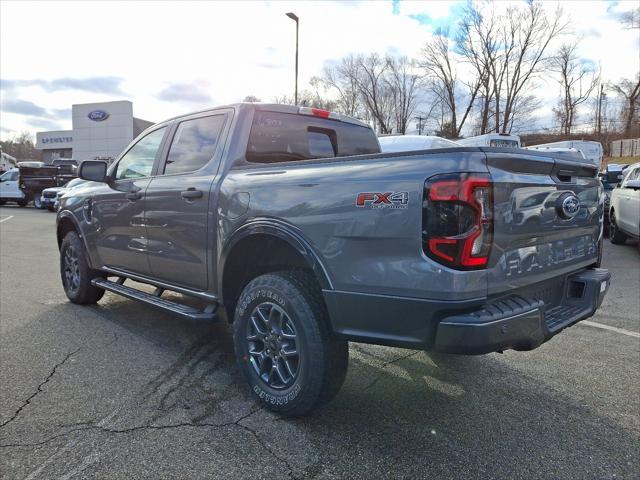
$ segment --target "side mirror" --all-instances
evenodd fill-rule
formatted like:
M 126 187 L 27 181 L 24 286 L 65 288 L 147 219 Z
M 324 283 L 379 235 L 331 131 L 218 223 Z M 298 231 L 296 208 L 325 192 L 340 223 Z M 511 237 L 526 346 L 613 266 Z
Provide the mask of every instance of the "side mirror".
M 625 184 L 625 188 L 628 188 L 636 190 L 640 189 L 640 180 L 630 180 Z
M 82 162 L 78 168 L 78 177 L 84 180 L 97 182 L 108 183 L 107 168 L 107 163 L 99 160 L 87 160 Z

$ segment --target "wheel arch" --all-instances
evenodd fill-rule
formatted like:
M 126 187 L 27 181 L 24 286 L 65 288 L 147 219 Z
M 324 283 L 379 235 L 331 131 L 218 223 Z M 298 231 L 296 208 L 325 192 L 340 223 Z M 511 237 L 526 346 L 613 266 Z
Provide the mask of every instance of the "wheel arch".
M 333 289 L 333 284 L 327 271 L 318 256 L 299 230 L 290 225 L 269 219 L 253 221 L 242 226 L 231 235 L 222 250 L 218 266 L 218 294 L 227 312 L 228 321 L 232 322 L 236 301 L 245 285 L 255 276 L 270 272 L 291 268 L 298 268 L 308 270 L 312 273 L 321 289 Z

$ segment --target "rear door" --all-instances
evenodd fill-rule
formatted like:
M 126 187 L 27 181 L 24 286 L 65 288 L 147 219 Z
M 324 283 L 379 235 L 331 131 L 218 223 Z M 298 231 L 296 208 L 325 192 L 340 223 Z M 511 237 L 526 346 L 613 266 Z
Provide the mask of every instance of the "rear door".
M 616 220 L 618 224 L 624 231 L 635 235 L 639 235 L 640 213 L 640 191 L 627 186 L 628 182 L 632 180 L 640 180 L 640 166 L 632 169 L 622 182 L 619 191 L 618 211 L 616 215 Z
M 601 187 L 594 167 L 573 161 L 555 158 L 548 154 L 530 155 L 487 152 L 487 161 L 494 188 L 494 242 L 489 264 L 489 294 L 501 293 L 511 289 L 556 279 L 566 273 L 594 263 L 597 259 L 602 207 L 599 203 Z M 555 288 L 551 282 L 544 285 L 552 292 Z
M 197 290 L 206 290 L 208 283 L 209 256 L 216 240 L 210 230 L 216 226 L 215 193 L 218 178 L 218 170 L 224 144 L 225 132 L 232 114 L 227 109 L 188 117 L 179 120 L 173 125 L 171 135 L 155 176 L 147 188 L 145 222 L 147 228 L 151 274 L 155 278 Z

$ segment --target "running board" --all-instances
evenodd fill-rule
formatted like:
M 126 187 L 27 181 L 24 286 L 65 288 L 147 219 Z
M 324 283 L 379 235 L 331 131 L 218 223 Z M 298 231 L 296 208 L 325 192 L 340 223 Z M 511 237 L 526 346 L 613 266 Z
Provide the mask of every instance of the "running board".
M 163 289 L 156 289 L 155 294 L 144 292 L 137 289 L 126 286 L 121 281 L 113 282 L 103 278 L 94 278 L 91 283 L 95 286 L 114 293 L 155 307 L 193 320 L 217 320 L 217 316 L 215 312 L 217 304 L 210 304 L 203 310 L 199 310 L 195 308 L 162 298 Z

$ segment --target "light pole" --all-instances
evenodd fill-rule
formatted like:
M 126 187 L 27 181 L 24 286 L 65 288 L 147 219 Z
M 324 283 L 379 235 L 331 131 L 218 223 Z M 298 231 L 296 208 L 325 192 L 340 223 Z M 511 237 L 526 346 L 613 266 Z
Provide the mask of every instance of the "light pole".
M 298 40 L 299 20 L 298 16 L 291 12 L 285 14 L 287 16 L 296 22 L 296 39 L 295 62 L 295 89 L 294 102 L 297 106 L 298 102 Z

